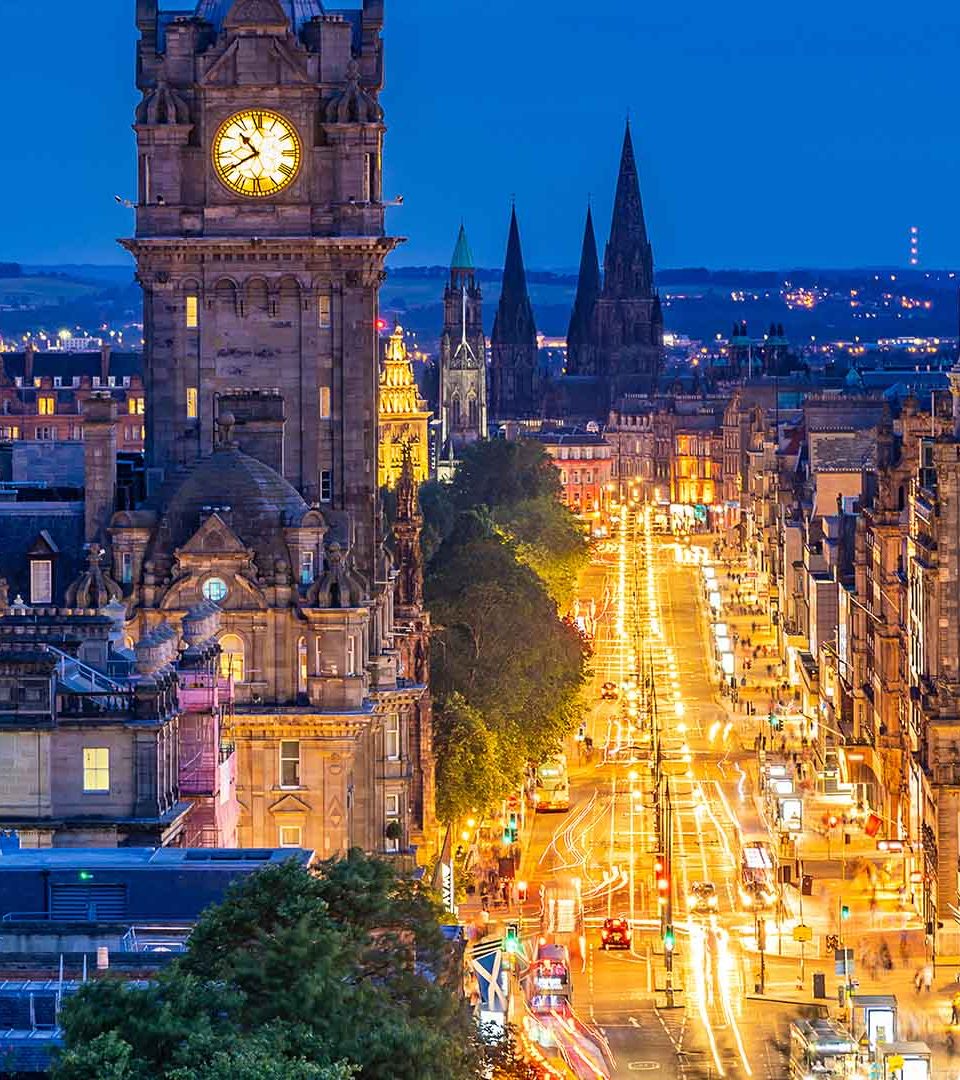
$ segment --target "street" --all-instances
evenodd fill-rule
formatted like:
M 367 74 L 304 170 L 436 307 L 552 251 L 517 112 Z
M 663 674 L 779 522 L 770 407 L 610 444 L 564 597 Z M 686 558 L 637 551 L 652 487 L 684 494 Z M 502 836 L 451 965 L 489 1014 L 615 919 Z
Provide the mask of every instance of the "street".
M 705 549 L 652 535 L 643 508 L 634 508 L 581 581 L 580 608 L 595 612 L 590 716 L 584 731 L 592 750 L 581 740 L 570 754 L 571 804 L 567 814 L 537 814 L 522 867 L 530 898 L 524 910 L 524 934 L 552 936 L 542 913 L 551 896 L 577 896 L 582 917 L 575 932 L 563 936 L 571 951 L 576 1015 L 597 1031 L 597 1052 L 582 1075 L 625 1077 L 644 1072 L 663 1077 L 787 1077 L 791 1020 L 839 1015 L 833 957 L 826 946 L 837 887 L 852 906 L 846 945 L 856 929 L 856 962 L 876 954 L 883 935 L 900 933 L 900 952 L 894 972 L 856 969 L 862 991 L 899 994 L 902 1030 L 942 1044 L 953 972 L 938 974 L 937 985 L 921 1009 L 914 1001 L 912 943 L 923 933 L 900 929 L 919 925 L 893 902 L 868 904 L 864 883 L 853 882 L 832 851 L 811 865 L 823 879 L 809 898 L 772 880 L 764 886 L 777 896 L 765 904 L 743 888 L 748 842 L 774 851 L 759 790 L 756 718 L 742 715 L 719 696 L 700 575 Z M 609 916 L 626 918 L 633 931 L 628 950 L 601 949 L 600 927 Z M 830 998 L 812 998 L 812 973 L 824 972 Z M 768 695 L 775 673 L 752 685 L 757 694 Z M 796 926 L 812 926 L 810 943 L 794 940 Z M 617 686 L 616 700 L 601 700 L 602 686 Z M 955 1078 L 945 1059 L 935 1076 Z

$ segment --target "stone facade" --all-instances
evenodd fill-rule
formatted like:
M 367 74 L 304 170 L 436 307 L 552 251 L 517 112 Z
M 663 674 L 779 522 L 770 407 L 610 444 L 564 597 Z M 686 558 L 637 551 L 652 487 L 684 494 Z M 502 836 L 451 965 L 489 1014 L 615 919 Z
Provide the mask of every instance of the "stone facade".
M 37 441 L 45 453 L 51 442 L 78 442 L 84 438 L 84 404 L 91 396 L 107 394 L 115 400 L 120 421 L 116 433 L 118 451 L 140 453 L 144 445 L 145 398 L 142 354 L 114 352 L 108 344 L 95 353 L 57 352 L 37 352 L 31 347 L 20 353 L 0 353 L 0 441 Z
M 301 5 L 295 24 L 278 0 L 230 4 L 201 0 L 193 19 L 159 14 L 156 2 L 138 2 L 138 86 L 143 95 L 136 119 L 140 179 L 136 237 L 123 243 L 136 259 L 144 300 L 148 456 L 153 467 L 170 471 L 212 452 L 219 397 L 235 389 L 278 389 L 284 401 L 283 476 L 309 500 L 349 514 L 356 535 L 355 556 L 366 574 L 372 573 L 377 541 L 376 412 L 378 374 L 378 297 L 385 258 L 397 242 L 385 235 L 381 182 L 381 155 L 385 127 L 378 97 L 383 81 L 382 0 L 365 0 L 362 10 L 324 17 L 320 4 Z M 213 157 L 213 142 L 224 120 L 250 109 L 271 110 L 293 126 L 303 147 L 298 171 L 289 186 L 265 199 L 238 194 L 219 180 Z
M 222 738 L 236 747 L 237 840 L 245 847 L 305 846 L 329 857 L 355 846 L 378 852 L 432 843 L 433 765 L 424 618 L 414 601 L 396 618 L 393 592 L 409 577 L 410 544 L 398 544 L 397 564 L 385 550 L 378 496 L 378 295 L 385 257 L 396 242 L 385 236 L 381 181 L 382 0 L 364 0 L 362 9 L 325 15 L 316 0 L 200 0 L 192 19 L 159 12 L 156 0 L 138 0 L 138 84 L 144 96 L 137 114 L 140 182 L 136 237 L 123 243 L 135 256 L 145 299 L 148 499 L 114 515 L 108 526 L 113 578 L 122 588 L 131 640 L 149 638 L 165 625 L 185 640 L 191 612 L 206 601 L 221 609 L 219 677 L 232 686 L 233 703 L 222 719 Z M 261 109 L 283 119 L 301 143 L 302 160 L 273 195 L 238 194 L 217 175 L 213 147 L 223 123 L 250 110 L 244 141 L 251 161 L 269 144 L 256 119 Z

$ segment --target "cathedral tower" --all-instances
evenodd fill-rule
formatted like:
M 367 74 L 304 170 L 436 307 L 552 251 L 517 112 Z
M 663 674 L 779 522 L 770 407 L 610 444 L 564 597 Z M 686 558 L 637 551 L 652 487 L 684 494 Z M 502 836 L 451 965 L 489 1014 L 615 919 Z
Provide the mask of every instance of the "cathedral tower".
M 491 411 L 494 419 L 498 421 L 536 416 L 540 413 L 540 383 L 536 324 L 528 292 L 516 212 L 514 207 L 511 218 L 501 294 L 491 339 Z
M 283 405 L 269 417 L 278 437 L 264 440 L 261 419 L 236 413 L 236 443 L 281 473 L 310 502 L 347 515 L 353 527 L 357 565 L 373 579 L 377 528 L 377 473 L 378 293 L 385 258 L 397 242 L 385 235 L 380 155 L 385 128 L 378 98 L 383 79 L 382 41 L 383 0 L 363 0 L 362 9 L 326 14 L 321 0 L 199 0 L 192 15 L 158 11 L 158 0 L 137 0 L 138 86 L 143 96 L 137 114 L 139 185 L 135 238 L 123 243 L 134 256 L 144 293 L 147 460 L 157 480 L 213 452 L 218 403 L 226 393 L 278 390 Z
M 655 291 L 652 248 L 647 235 L 630 126 L 628 121 L 624 139 L 610 234 L 605 253 L 603 286 L 594 305 L 586 341 L 578 324 L 574 350 L 574 374 L 595 374 L 608 380 L 611 397 L 618 391 L 645 388 L 658 376 L 662 363 L 663 325 L 660 300 Z M 594 288 L 594 268 L 585 244 L 586 269 L 582 262 L 580 289 L 586 300 Z
M 464 446 L 487 436 L 486 348 L 482 319 L 482 296 L 465 230 L 461 225 L 451 264 L 450 279 L 444 293 L 444 325 L 440 341 L 440 363 L 441 459 L 457 458 Z

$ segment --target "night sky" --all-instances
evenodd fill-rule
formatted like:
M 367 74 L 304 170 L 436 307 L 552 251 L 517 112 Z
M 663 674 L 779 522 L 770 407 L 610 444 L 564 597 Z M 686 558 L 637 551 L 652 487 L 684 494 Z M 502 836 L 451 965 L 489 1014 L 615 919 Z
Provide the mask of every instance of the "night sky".
M 960 5 L 942 0 L 911 4 L 858 0 L 785 4 L 752 0 L 651 3 L 642 0 L 387 0 L 387 195 L 404 194 L 404 208 L 390 211 L 390 230 L 410 239 L 395 261 L 404 264 L 446 263 L 462 216 L 480 265 L 495 265 L 502 260 L 511 195 L 515 193 L 528 266 L 559 269 L 576 267 L 587 195 L 593 193 L 599 231 L 606 234 L 625 116 L 632 117 L 648 224 L 658 266 L 727 267 L 903 265 L 909 225 L 921 226 L 923 266 L 960 264 L 960 132 L 957 124 Z M 134 0 L 0 0 L 0 84 L 7 114 L 0 154 L 7 199 L 0 230 L 0 257 L 32 262 L 123 262 L 113 238 L 129 231 L 131 215 L 112 200 L 135 192 L 132 120 L 134 105 Z

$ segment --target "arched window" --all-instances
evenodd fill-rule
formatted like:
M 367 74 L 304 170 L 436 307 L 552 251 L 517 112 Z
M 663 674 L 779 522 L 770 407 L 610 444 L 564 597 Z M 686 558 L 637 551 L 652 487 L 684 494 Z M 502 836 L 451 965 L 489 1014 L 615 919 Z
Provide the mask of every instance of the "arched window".
M 451 411 L 452 420 L 451 422 L 453 427 L 456 428 L 460 427 L 461 423 L 461 404 L 459 396 L 455 395 L 452 400 Z
M 298 677 L 297 690 L 298 694 L 305 694 L 307 691 L 308 669 L 308 657 L 306 639 L 300 636 L 297 646 L 297 667 Z
M 468 401 L 468 420 L 470 428 L 476 428 L 478 424 L 478 403 L 476 397 L 471 395 Z
M 245 677 L 245 648 L 242 639 L 234 634 L 225 634 L 220 639 L 219 643 L 221 648 L 220 669 L 222 677 L 232 677 L 235 682 L 243 682 Z

